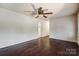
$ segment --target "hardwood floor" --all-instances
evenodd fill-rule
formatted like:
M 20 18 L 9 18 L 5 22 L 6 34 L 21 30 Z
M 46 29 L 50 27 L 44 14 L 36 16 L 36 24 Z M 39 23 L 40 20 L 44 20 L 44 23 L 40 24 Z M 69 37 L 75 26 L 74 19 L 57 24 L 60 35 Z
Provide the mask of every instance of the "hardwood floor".
M 78 46 L 78 57 L 79 55 L 79 44 Z
M 0 49 L 0 56 L 64 56 L 62 55 L 69 56 L 77 56 L 78 54 L 78 47 L 77 43 L 73 42 L 69 42 L 61 40 L 57 40 L 57 39 L 50 38 L 49 40 L 50 44 L 50 48 L 46 49 L 43 49 L 46 47 L 41 48 L 41 46 L 39 46 L 38 40 L 40 39 L 37 39 L 25 42 L 11 46 L 3 48 Z

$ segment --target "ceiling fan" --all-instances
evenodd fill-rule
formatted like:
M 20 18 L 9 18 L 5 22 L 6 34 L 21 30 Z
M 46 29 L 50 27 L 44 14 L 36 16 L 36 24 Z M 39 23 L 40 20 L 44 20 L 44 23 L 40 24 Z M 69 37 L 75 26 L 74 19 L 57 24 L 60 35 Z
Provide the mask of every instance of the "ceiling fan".
M 54 14 L 51 12 L 44 12 L 48 10 L 49 9 L 43 10 L 43 7 L 39 7 L 37 10 L 34 5 L 35 4 L 31 4 L 32 8 L 33 6 L 34 11 L 23 11 L 26 12 L 32 12 L 32 15 L 38 15 L 34 18 L 38 18 L 41 14 L 44 18 L 48 18 L 47 17 L 46 15 L 50 14 Z

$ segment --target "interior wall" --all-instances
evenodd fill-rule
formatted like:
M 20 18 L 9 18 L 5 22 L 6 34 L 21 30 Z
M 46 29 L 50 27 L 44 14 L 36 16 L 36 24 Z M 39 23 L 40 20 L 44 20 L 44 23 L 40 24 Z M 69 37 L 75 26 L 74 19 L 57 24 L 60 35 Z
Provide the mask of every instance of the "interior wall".
M 38 37 L 37 23 L 37 21 L 36 21 L 31 17 L 24 15 L 14 12 L 11 11 L 6 9 L 0 8 L 0 48 L 1 48 L 12 45 L 27 41 L 34 39 Z
M 34 21 L 36 20 L 32 18 L 32 17 L 24 15 L 14 12 L 11 11 L 6 9 L 0 8 L 0 48 L 1 48 L 12 45 L 27 41 L 37 38 L 38 38 L 38 24 L 37 26 L 38 22 L 36 21 Z M 76 31 L 75 26 L 76 20 L 76 16 L 68 16 L 64 17 L 56 18 L 50 20 L 50 37 L 53 38 L 64 40 L 71 41 L 76 41 L 75 36 L 76 38 L 75 33 L 75 29 Z
M 39 37 L 42 37 L 49 36 L 49 30 L 50 32 L 49 27 L 50 25 L 49 20 L 40 20 L 38 23 L 38 31 Z
M 71 15 L 73 16 L 67 16 L 61 17 L 50 19 L 50 37 L 53 38 L 63 40 L 76 42 L 77 41 L 76 36 L 76 22 L 77 18 L 76 15 Z
M 77 38 L 78 42 L 78 46 L 79 44 L 79 11 L 78 13 L 78 18 L 77 16 L 78 22 L 78 36 Z

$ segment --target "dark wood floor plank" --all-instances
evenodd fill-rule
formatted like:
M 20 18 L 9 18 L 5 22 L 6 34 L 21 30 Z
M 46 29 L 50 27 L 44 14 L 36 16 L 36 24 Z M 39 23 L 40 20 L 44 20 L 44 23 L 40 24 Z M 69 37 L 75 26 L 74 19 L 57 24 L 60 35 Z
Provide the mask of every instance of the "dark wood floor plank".
M 39 44 L 38 41 L 38 39 L 33 40 L 25 42 L 11 46 L 3 48 L 0 49 L 0 56 L 64 56 L 62 55 L 69 56 L 77 56 L 78 54 L 78 50 L 79 52 L 78 48 L 78 44 L 74 42 L 71 42 L 60 40 L 50 38 L 50 48 L 48 49 L 41 48 L 38 44 Z

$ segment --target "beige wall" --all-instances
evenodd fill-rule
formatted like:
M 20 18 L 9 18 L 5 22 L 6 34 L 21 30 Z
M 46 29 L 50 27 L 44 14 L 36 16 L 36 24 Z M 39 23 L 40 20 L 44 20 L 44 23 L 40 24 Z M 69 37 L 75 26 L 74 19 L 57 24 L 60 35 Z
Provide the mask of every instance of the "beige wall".
M 78 38 L 77 36 L 78 43 L 79 45 L 79 11 L 78 13 Z
M 12 45 L 27 41 L 37 38 L 38 38 L 38 34 L 37 25 L 37 21 L 36 21 L 31 17 L 27 16 L 14 12 L 10 11 L 6 9 L 0 8 L 0 48 Z
M 39 37 L 42 37 L 50 35 L 49 34 L 50 29 L 49 31 L 50 21 L 48 20 L 40 20 L 38 23 L 38 31 Z
M 56 18 L 50 20 L 50 37 L 53 38 L 59 39 L 62 40 L 71 41 L 75 41 L 76 42 L 77 41 L 76 36 L 76 27 L 75 29 L 76 25 L 76 21 L 77 19 L 75 15 L 71 16 L 67 16 Z

